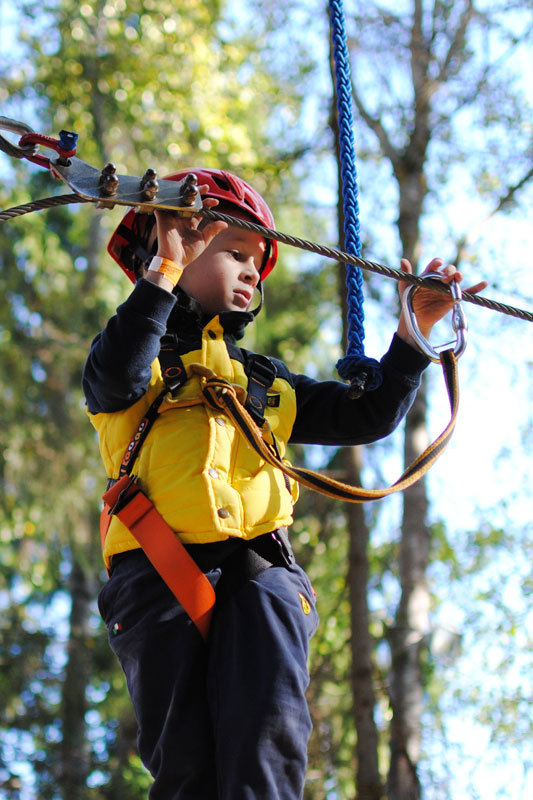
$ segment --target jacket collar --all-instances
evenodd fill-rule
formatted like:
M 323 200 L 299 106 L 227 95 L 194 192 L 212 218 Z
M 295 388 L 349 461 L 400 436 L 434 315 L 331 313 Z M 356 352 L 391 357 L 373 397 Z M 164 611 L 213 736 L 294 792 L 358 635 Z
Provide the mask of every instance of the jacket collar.
M 204 312 L 199 303 L 177 286 L 174 291 L 176 302 L 168 321 L 168 329 L 174 331 L 181 337 L 194 336 L 199 334 L 212 317 Z M 247 325 L 255 319 L 255 313 L 248 311 L 228 311 L 219 313 L 220 323 L 225 333 L 237 340 L 243 337 Z

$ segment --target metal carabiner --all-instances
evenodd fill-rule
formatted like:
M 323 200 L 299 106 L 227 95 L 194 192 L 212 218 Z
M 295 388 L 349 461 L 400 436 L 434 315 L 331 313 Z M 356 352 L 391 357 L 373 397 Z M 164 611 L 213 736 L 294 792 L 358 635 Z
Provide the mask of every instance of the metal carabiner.
M 455 355 L 458 359 L 466 349 L 468 324 L 467 319 L 461 304 L 462 294 L 461 287 L 457 281 L 453 281 L 450 285 L 452 298 L 456 301 L 452 311 L 452 327 L 456 335 L 455 340 L 435 347 L 431 345 L 421 332 L 414 312 L 412 300 L 415 293 L 421 286 L 417 284 L 410 284 L 402 295 L 401 301 L 408 330 L 422 352 L 433 362 L 440 363 L 440 352 L 452 346 Z M 442 275 L 438 273 L 427 273 L 422 277 L 442 280 Z

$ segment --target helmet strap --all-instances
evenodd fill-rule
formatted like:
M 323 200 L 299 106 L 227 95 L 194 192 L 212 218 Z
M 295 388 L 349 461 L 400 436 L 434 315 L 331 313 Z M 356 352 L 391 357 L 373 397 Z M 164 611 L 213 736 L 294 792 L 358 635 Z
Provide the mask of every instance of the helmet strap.
M 259 303 L 256 308 L 252 309 L 251 312 L 254 318 L 258 315 L 261 310 L 263 306 L 264 298 L 264 293 L 263 282 L 260 280 L 256 287 L 255 287 L 259 293 L 260 297 Z

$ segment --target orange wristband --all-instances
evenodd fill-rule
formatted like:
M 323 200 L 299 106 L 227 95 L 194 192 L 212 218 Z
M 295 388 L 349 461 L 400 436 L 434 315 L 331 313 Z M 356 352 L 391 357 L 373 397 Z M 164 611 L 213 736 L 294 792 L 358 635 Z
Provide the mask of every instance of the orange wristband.
M 171 260 L 164 257 L 156 256 L 152 258 L 149 268 L 149 271 L 153 271 L 163 275 L 168 280 L 172 283 L 173 287 L 177 284 L 184 270 L 177 264 Z

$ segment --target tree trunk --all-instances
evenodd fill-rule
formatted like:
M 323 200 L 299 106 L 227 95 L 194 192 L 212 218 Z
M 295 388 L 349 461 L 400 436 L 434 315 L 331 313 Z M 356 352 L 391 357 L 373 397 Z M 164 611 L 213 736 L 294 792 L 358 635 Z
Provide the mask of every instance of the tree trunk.
M 375 698 L 373 679 L 372 653 L 373 645 L 369 631 L 369 614 L 367 592 L 369 571 L 368 556 L 369 533 L 362 504 L 351 503 L 346 505 L 346 516 L 349 539 L 348 581 L 350 604 L 352 665 L 351 672 L 351 684 L 353 700 L 353 712 L 357 737 L 357 773 L 356 778 L 357 800 L 379 800 L 383 795 L 383 786 L 380 776 L 378 758 L 378 733 L 374 718 Z M 361 485 L 362 447 L 346 448 L 344 460 L 348 483 Z
M 421 665 L 423 641 L 428 629 L 429 599 L 426 577 L 429 547 L 427 520 L 428 504 L 426 482 L 424 478 L 405 491 L 399 556 L 400 600 L 389 636 L 391 655 L 390 700 L 393 714 L 390 729 L 390 764 L 387 784 L 389 800 L 420 800 L 421 788 L 417 768 L 420 754 L 421 718 L 423 703 L 423 680 Z M 425 163 L 430 135 L 428 93 L 428 53 L 422 36 L 421 4 L 415 2 L 412 32 L 412 75 L 415 101 L 413 130 L 406 148 L 393 159 L 393 170 L 399 186 L 399 205 L 398 228 L 403 253 L 411 262 L 416 273 L 420 254 L 420 224 L 427 187 L 425 176 Z M 423 382 L 405 422 L 404 463 L 406 468 L 427 446 L 427 404 L 425 386 Z
M 90 770 L 89 743 L 86 734 L 85 714 L 87 709 L 86 690 L 90 679 L 91 669 L 90 652 L 87 645 L 90 632 L 89 626 L 91 593 L 85 572 L 79 562 L 73 557 L 70 581 L 71 608 L 70 617 L 70 632 L 68 644 L 68 658 L 62 692 L 62 701 L 61 714 L 62 728 L 60 792 L 63 800 L 85 800 L 87 793 L 86 781 Z
M 390 769 L 388 779 L 388 800 L 418 800 L 422 795 L 417 769 L 420 752 L 421 726 L 420 722 L 423 702 L 423 678 L 421 672 L 421 662 L 424 639 L 428 629 L 429 599 L 426 576 L 428 562 L 429 536 L 426 521 L 428 504 L 424 478 L 404 492 L 404 506 L 399 559 L 401 594 L 394 625 L 388 634 L 391 654 L 390 700 L 393 713 L 390 730 Z M 422 451 L 426 437 L 426 399 L 424 390 L 420 389 L 406 423 L 405 440 L 405 464 L 410 463 Z
M 350 601 L 351 649 L 351 685 L 353 701 L 353 715 L 357 738 L 356 750 L 357 762 L 356 784 L 357 800 L 381 800 L 383 789 L 379 770 L 378 751 L 378 733 L 374 718 L 375 698 L 373 679 L 372 655 L 373 645 L 369 630 L 369 616 L 367 592 L 369 567 L 368 562 L 369 531 L 366 521 L 362 504 L 350 503 L 346 505 L 346 523 L 349 540 L 348 584 Z M 331 73 L 332 77 L 333 93 L 330 121 L 335 143 L 338 185 L 337 214 L 339 246 L 344 247 L 344 220 L 340 155 L 334 71 L 332 66 Z M 344 461 L 346 478 L 349 483 L 361 485 L 362 447 L 345 448 Z M 339 300 L 342 317 L 342 346 L 345 351 L 347 343 L 347 318 L 348 308 L 346 282 L 346 268 L 344 264 L 339 264 Z M 329 61 L 332 65 L 332 53 Z

